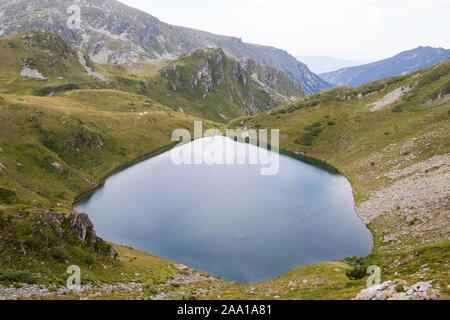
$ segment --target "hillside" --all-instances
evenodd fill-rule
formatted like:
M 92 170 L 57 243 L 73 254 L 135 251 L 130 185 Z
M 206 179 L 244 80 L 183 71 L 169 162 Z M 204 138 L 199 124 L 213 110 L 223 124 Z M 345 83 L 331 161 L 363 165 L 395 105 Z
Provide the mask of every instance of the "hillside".
M 72 203 L 79 194 L 102 181 L 105 176 L 125 164 L 170 144 L 169 135 L 174 128 L 191 128 L 195 118 L 162 105 L 145 96 L 115 89 L 80 89 L 57 92 L 55 97 L 8 93 L 0 93 L 0 257 L 0 286 L 3 297 L 81 298 L 96 299 L 122 298 L 147 299 L 352 299 L 366 286 L 365 279 L 351 279 L 345 275 L 358 263 L 382 266 L 382 281 L 401 279 L 403 285 L 411 286 L 419 282 L 431 281 L 440 298 L 448 299 L 449 220 L 448 213 L 449 167 L 450 65 L 448 61 L 406 76 L 384 79 L 356 88 L 346 87 L 328 90 L 296 101 L 267 112 L 234 120 L 228 127 L 267 128 L 280 128 L 281 150 L 306 160 L 316 159 L 326 161 L 348 177 L 353 186 L 358 213 L 373 233 L 375 242 L 374 250 L 369 257 L 302 267 L 272 281 L 249 285 L 241 285 L 219 280 L 191 269 L 121 246 L 113 245 L 122 260 L 118 260 L 108 244 L 93 236 L 81 237 L 72 211 Z M 80 265 L 84 271 L 82 292 L 66 292 L 63 288 L 67 263 Z M 169 81 L 175 81 L 177 73 L 167 71 Z M 210 82 L 198 81 L 199 91 Z M 207 127 L 220 127 L 217 123 L 207 122 Z M 24 80 L 34 86 L 35 79 Z M 211 50 L 211 57 L 219 51 Z M 188 55 L 181 59 L 193 59 Z
M 267 67 L 252 59 L 237 61 L 227 57 L 222 49 L 200 49 L 193 53 L 186 54 L 171 63 L 150 63 L 137 64 L 132 67 L 118 66 L 104 66 L 93 63 L 85 53 L 68 45 L 64 40 L 54 33 L 39 31 L 31 31 L 24 34 L 14 35 L 0 39 L 0 53 L 3 58 L 0 62 L 0 92 L 41 96 L 52 95 L 67 91 L 79 89 L 116 89 L 147 96 L 175 110 L 221 122 L 227 122 L 234 118 L 244 115 L 252 115 L 285 104 L 305 95 L 303 88 L 282 71 L 272 67 Z
M 448 277 L 444 275 L 448 270 L 450 221 L 449 217 L 450 145 L 449 133 L 450 107 L 450 61 L 404 76 L 384 79 L 356 88 L 344 87 L 325 91 L 264 114 L 235 120 L 230 126 L 248 128 L 280 128 L 281 148 L 293 155 L 326 161 L 348 177 L 354 189 L 357 212 L 373 233 L 375 242 L 374 250 L 367 258 L 360 260 L 369 265 L 381 265 L 383 281 L 399 279 L 396 283 L 412 283 L 432 280 L 448 296 Z
M 89 54 L 94 62 L 99 63 L 127 64 L 142 61 L 152 61 L 166 59 L 173 59 L 185 53 L 199 49 L 213 46 L 222 48 L 231 56 L 237 59 L 246 58 L 252 58 L 268 66 L 272 66 L 284 71 L 304 87 L 307 93 L 313 93 L 331 87 L 328 83 L 310 71 L 307 67 L 285 51 L 270 47 L 245 43 L 236 38 L 216 35 L 206 32 L 192 29 L 169 25 L 148 14 L 124 5 L 114 0 L 86 0 L 81 7 L 81 30 L 68 30 L 66 21 L 71 16 L 66 13 L 67 8 L 74 3 L 69 0 L 22 0 L 14 1 L 0 0 L 0 36 L 26 32 L 33 29 L 43 29 L 52 31 L 60 35 L 71 45 L 83 50 Z
M 357 87 L 363 84 L 378 80 L 387 77 L 404 75 L 420 69 L 428 67 L 449 59 L 450 59 L 450 50 L 440 48 L 424 47 L 420 47 L 415 49 L 403 52 L 393 57 L 372 63 L 353 67 L 346 68 L 331 72 L 320 74 L 320 77 L 327 81 L 336 87 L 346 85 Z
M 32 31 L 24 34 L 14 35 L 0 39 L 0 54 L 2 58 L 0 62 L 0 92 L 13 92 L 19 94 L 47 95 L 53 92 L 79 88 L 104 88 L 109 87 L 105 78 L 95 73 L 89 66 L 94 67 L 87 55 L 71 47 L 61 38 L 54 33 Z
M 140 84 L 144 84 L 144 89 L 142 93 L 176 110 L 184 112 L 201 117 L 221 122 L 226 122 L 243 115 L 252 115 L 287 103 L 305 95 L 304 89 L 283 72 L 274 68 L 264 66 L 254 60 L 238 61 L 228 58 L 221 49 L 201 49 L 192 53 L 186 54 L 162 69 L 156 75 L 148 76 L 144 74 Z

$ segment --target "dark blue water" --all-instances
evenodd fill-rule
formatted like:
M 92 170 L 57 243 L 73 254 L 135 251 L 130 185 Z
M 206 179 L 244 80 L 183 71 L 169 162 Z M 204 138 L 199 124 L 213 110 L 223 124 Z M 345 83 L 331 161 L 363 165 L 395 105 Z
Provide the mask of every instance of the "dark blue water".
M 95 225 L 98 235 L 111 242 L 128 245 L 150 253 L 212 274 L 227 280 L 243 283 L 258 282 L 273 279 L 297 267 L 314 263 L 341 259 L 348 256 L 365 256 L 370 252 L 372 244 L 371 234 L 355 213 L 351 187 L 346 178 L 286 156 L 280 156 L 278 175 L 261 177 L 259 165 L 173 165 L 169 151 L 128 168 L 108 178 L 102 187 L 85 197 L 76 207 L 76 211 L 88 213 Z

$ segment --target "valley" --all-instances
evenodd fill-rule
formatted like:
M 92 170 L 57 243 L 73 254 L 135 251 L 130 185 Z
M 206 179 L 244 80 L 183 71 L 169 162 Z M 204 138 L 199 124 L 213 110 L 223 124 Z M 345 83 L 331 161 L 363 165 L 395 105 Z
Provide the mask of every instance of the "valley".
M 450 60 L 394 77 L 387 77 L 361 85 L 332 88 L 294 58 L 278 59 L 288 54 L 278 49 L 246 44 L 239 40 L 168 25 L 136 13 L 136 21 L 149 23 L 145 28 L 154 28 L 160 39 L 141 39 L 139 30 L 126 39 L 116 39 L 103 29 L 105 39 L 94 42 L 100 30 L 90 28 L 89 39 L 65 33 L 60 23 L 52 24 L 54 31 L 30 31 L 39 20 L 29 19 L 30 25 L 20 24 L 23 33 L 16 33 L 13 22 L 24 21 L 16 2 L 0 1 L 0 12 L 16 19 L 1 21 L 0 64 L 0 299 L 37 299 L 240 300 L 277 300 L 424 299 L 449 299 L 450 169 Z M 280 129 L 280 151 L 304 166 L 308 163 L 335 169 L 351 184 L 355 211 L 373 236 L 373 250 L 365 257 L 340 257 L 333 261 L 300 266 L 272 280 L 232 282 L 133 248 L 127 243 L 110 243 L 111 239 L 99 237 L 89 216 L 74 211 L 74 202 L 82 196 L 102 186 L 116 173 L 164 154 L 174 146 L 171 136 L 175 129 L 194 130 L 194 121 L 202 121 L 204 129 L 216 129 L 224 134 L 226 129 Z M 66 289 L 68 265 L 78 265 L 82 271 L 82 288 L 78 291 Z M 375 292 L 367 288 L 366 266 L 380 266 L 383 287 Z M 112 1 L 101 3 L 90 1 L 115 13 L 122 5 Z M 275 201 L 285 186 L 280 183 L 268 187 Z M 135 50 L 123 49 L 116 42 L 129 44 Z M 240 177 L 229 174 L 227 178 L 238 184 Z M 159 175 L 159 186 L 170 180 Z M 64 8 L 65 1 L 60 1 L 55 10 Z M 98 17 L 93 6 L 90 18 Z M 124 196 L 130 187 L 117 193 Z M 295 240 L 287 244 L 295 248 Z M 181 235 L 175 232 L 170 240 Z M 30 1 L 31 8 L 39 2 Z

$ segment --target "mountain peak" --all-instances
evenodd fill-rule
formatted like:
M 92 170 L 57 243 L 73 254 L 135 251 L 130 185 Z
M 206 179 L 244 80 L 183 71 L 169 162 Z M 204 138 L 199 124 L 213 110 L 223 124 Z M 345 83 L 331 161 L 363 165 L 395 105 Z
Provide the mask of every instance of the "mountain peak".
M 428 46 L 420 46 L 420 47 L 402 52 L 390 58 L 364 65 L 346 68 L 320 75 L 322 78 L 336 86 L 349 85 L 355 87 L 383 78 L 403 75 L 434 65 L 446 60 L 450 59 L 450 50 L 441 48 L 435 48 Z
M 148 14 L 112 0 L 87 0 L 80 2 L 81 14 L 81 29 L 70 30 L 67 26 L 67 21 L 71 15 L 66 13 L 68 8 L 74 1 L 64 0 L 53 1 L 47 0 L 22 0 L 10 1 L 0 0 L 0 36 L 26 32 L 31 29 L 43 29 L 52 31 L 60 35 L 70 44 L 88 53 L 94 62 L 104 64 L 108 63 L 117 64 L 128 64 L 140 61 L 169 60 L 173 59 L 184 53 L 211 46 L 223 48 L 225 52 L 239 59 L 246 57 L 255 59 L 267 66 L 271 66 L 281 69 L 303 86 L 308 93 L 313 93 L 331 87 L 328 83 L 321 79 L 293 57 L 285 51 L 271 47 L 244 43 L 240 38 L 217 35 L 202 31 L 167 24 Z

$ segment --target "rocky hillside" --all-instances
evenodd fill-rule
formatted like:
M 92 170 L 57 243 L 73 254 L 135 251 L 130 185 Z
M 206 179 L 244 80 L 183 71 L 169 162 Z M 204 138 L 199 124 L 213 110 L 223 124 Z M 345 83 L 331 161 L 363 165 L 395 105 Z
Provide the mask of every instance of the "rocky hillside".
M 4 71 L 0 75 L 0 92 L 44 96 L 80 89 L 118 89 L 147 96 L 170 107 L 174 110 L 222 122 L 226 122 L 236 117 L 255 114 L 293 101 L 306 95 L 301 85 L 295 82 L 284 72 L 273 67 L 268 67 L 252 59 L 235 60 L 228 57 L 222 49 L 199 49 L 193 53 L 186 54 L 170 63 L 150 64 L 138 65 L 145 70 L 138 70 L 124 66 L 103 67 L 92 62 L 87 54 L 67 44 L 60 36 L 48 31 L 31 31 L 24 34 L 13 35 L 0 39 L 0 53 L 3 58 L 0 62 L 0 68 Z
M 450 103 L 450 60 L 403 76 L 382 79 L 356 88 L 346 87 L 331 89 L 265 113 L 235 120 L 228 126 L 248 128 L 282 128 L 280 139 L 281 148 L 295 155 L 326 161 L 348 177 L 354 191 L 357 212 L 374 236 L 374 249 L 368 257 L 347 259 L 354 270 L 346 273 L 353 281 L 342 286 L 330 282 L 332 276 L 329 272 L 322 280 L 328 289 L 325 294 L 341 294 L 360 281 L 360 290 L 365 288 L 366 270 L 368 266 L 375 265 L 381 268 L 382 285 L 353 296 L 359 299 L 435 299 L 449 294 L 448 272 L 450 237 L 450 141 L 449 137 Z M 255 286 L 256 291 L 264 288 Z
M 0 92 L 22 94 L 45 95 L 52 95 L 59 91 L 72 90 L 80 88 L 103 88 L 110 87 L 107 78 L 93 70 L 94 66 L 88 55 L 70 46 L 59 36 L 51 32 L 31 31 L 26 33 L 11 36 L 0 39 L 0 71 Z
M 345 68 L 332 72 L 320 74 L 320 77 L 335 86 L 349 85 L 353 87 L 357 87 L 363 84 L 378 80 L 387 77 L 405 75 L 414 71 L 434 65 L 450 58 L 450 50 L 440 48 L 424 47 L 420 47 L 415 49 L 403 52 L 393 57 L 376 62 L 355 67 Z
M 192 128 L 192 122 L 199 119 L 170 109 L 144 96 L 117 90 L 82 89 L 59 92 L 53 97 L 0 93 L 0 299 L 38 298 L 81 299 L 315 299 L 448 299 L 450 295 L 448 274 L 450 221 L 449 216 L 450 147 L 449 143 L 450 95 L 450 62 L 443 63 L 405 76 L 385 79 L 356 88 L 347 87 L 332 89 L 296 101 L 270 111 L 232 121 L 228 127 L 266 128 L 280 128 L 280 148 L 309 162 L 312 158 L 326 161 L 348 177 L 354 190 L 357 212 L 370 229 L 374 237 L 374 250 L 368 257 L 355 257 L 339 261 L 301 267 L 271 281 L 242 285 L 219 280 L 189 268 L 124 247 L 113 245 L 122 260 L 115 259 L 110 247 L 95 237 L 92 226 L 84 215 L 78 218 L 72 212 L 73 201 L 82 192 L 101 182 L 106 175 L 125 164 L 171 143 L 169 137 L 174 128 Z M 73 263 L 83 269 L 82 290 L 78 292 L 67 292 L 65 268 Z M 383 284 L 368 290 L 366 268 L 372 265 L 380 266 Z M 208 77 L 196 81 L 197 90 L 209 88 Z M 169 80 L 177 78 L 177 70 L 167 70 Z M 218 57 L 212 49 L 206 56 L 217 62 Z M 204 121 L 205 128 L 213 128 L 221 125 Z M 206 61 L 203 52 L 197 61 Z M 30 87 L 39 80 L 29 79 Z M 183 59 L 195 59 L 194 54 Z M 157 71 L 165 79 L 164 72 Z
M 275 48 L 245 43 L 236 38 L 216 35 L 206 32 L 169 25 L 148 14 L 124 5 L 114 0 L 80 0 L 76 1 L 64 0 L 0 0 L 0 36 L 26 32 L 32 29 L 43 29 L 52 31 L 60 35 L 70 44 L 87 52 L 96 63 L 103 63 L 125 64 L 145 60 L 173 59 L 184 53 L 207 47 L 221 47 L 230 55 L 237 59 L 250 58 L 257 60 L 266 65 L 278 68 L 286 72 L 296 81 L 303 85 L 307 93 L 313 93 L 330 87 L 328 83 L 311 72 L 308 68 L 286 52 Z M 67 20 L 72 15 L 66 13 L 69 6 L 74 4 L 79 5 L 81 9 L 81 29 L 71 30 L 67 28 Z
M 238 61 L 227 57 L 223 50 L 219 49 L 200 49 L 192 53 L 185 54 L 162 69 L 154 76 L 145 76 L 140 82 L 141 92 L 176 110 L 222 122 L 226 122 L 243 115 L 252 115 L 281 105 L 305 96 L 303 88 L 282 71 L 271 67 L 267 67 L 254 60 L 249 59 Z

